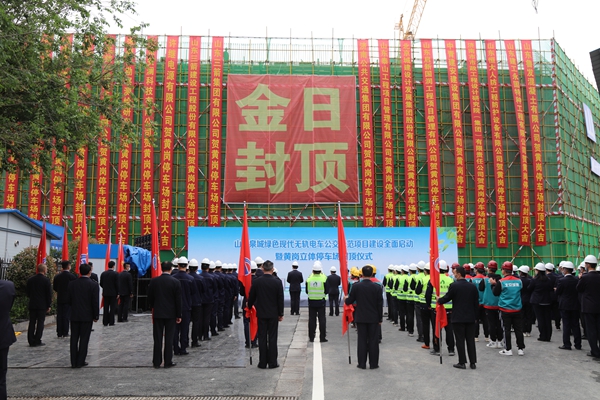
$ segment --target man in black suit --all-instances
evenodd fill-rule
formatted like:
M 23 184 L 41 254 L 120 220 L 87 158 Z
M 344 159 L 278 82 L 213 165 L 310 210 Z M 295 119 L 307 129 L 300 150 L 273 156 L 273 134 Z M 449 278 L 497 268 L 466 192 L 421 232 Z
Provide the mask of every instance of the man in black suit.
M 298 261 L 293 261 L 292 266 L 293 270 L 288 273 L 287 280 L 288 285 L 289 283 L 290 301 L 291 315 L 300 315 L 299 312 L 300 301 L 301 285 L 304 282 L 302 273 L 298 269 Z
M 89 364 L 85 361 L 88 351 L 88 346 L 93 324 L 93 322 L 97 322 L 99 318 L 99 288 L 98 284 L 90 279 L 91 273 L 91 267 L 87 264 L 80 264 L 80 277 L 69 284 L 68 291 L 69 304 L 71 305 L 71 330 L 72 330 L 70 343 L 71 365 L 72 368 L 80 368 Z
M 334 307 L 335 309 L 335 315 L 339 317 L 339 294 L 340 296 L 339 287 L 341 284 L 341 280 L 340 276 L 336 274 L 336 267 L 332 266 L 330 269 L 330 274 L 327 278 L 326 282 L 328 286 L 329 290 L 328 294 L 330 311 L 329 316 L 334 316 Z
M 585 256 L 584 262 L 587 270 L 586 274 L 581 275 L 578 283 L 576 287 L 577 291 L 581 293 L 581 311 L 584 317 L 585 321 L 586 336 L 590 346 L 591 351 L 587 355 L 600 359 L 600 348 L 598 343 L 600 331 L 600 273 L 596 269 L 598 263 L 596 257 L 592 255 Z
M 353 284 L 349 294 L 344 301 L 348 305 L 356 304 L 354 315 L 354 321 L 357 327 L 358 338 L 357 343 L 358 368 L 362 369 L 366 369 L 367 355 L 369 360 L 370 369 L 375 369 L 379 367 L 379 326 L 381 325 L 383 316 L 383 299 L 381 286 L 373 282 L 371 278 L 373 275 L 373 267 L 369 265 L 362 267 L 362 275 L 364 279 L 357 283 Z
M 58 338 L 65 338 L 69 336 L 70 306 L 68 302 L 68 287 L 69 283 L 77 278 L 70 270 L 70 261 L 66 260 L 61 261 L 62 271 L 55 276 L 53 282 L 53 289 L 57 294 L 57 315 L 56 317 L 57 333 Z
M 284 311 L 283 288 L 280 280 L 273 276 L 273 262 L 266 260 L 263 264 L 263 275 L 252 282 L 248 298 L 248 308 L 255 307 L 258 321 L 258 329 L 259 359 L 258 368 L 264 369 L 268 367 L 273 368 L 279 367 L 277 360 L 278 352 L 277 348 L 278 326 L 278 322 L 283 320 Z
M 563 324 L 562 328 L 563 338 L 563 345 L 558 349 L 571 350 L 571 345 L 570 336 L 572 331 L 574 338 L 574 345 L 576 349 L 580 350 L 582 337 L 579 322 L 579 318 L 580 308 L 577 289 L 577 285 L 578 281 L 573 274 L 574 270 L 574 263 L 565 260 L 562 264 L 562 268 L 564 275 L 561 279 L 557 279 L 556 294 L 558 298 L 559 308 Z
M 91 271 L 90 279 L 98 284 L 99 283 L 99 279 L 97 274 L 93 272 L 93 264 L 92 262 L 88 262 L 89 267 L 90 266 L 92 273 Z
M 26 293 L 29 298 L 29 324 L 27 337 L 29 345 L 33 347 L 46 345 L 41 341 L 43 333 L 46 313 L 50 311 L 52 300 L 52 290 L 50 280 L 46 277 L 47 267 L 43 264 L 39 264 L 36 268 L 36 274 L 27 280 L 26 289 Z
M 10 312 L 16 296 L 16 292 L 13 282 L 6 280 L 0 280 L 0 399 L 7 399 L 7 391 L 6 380 L 8 365 L 7 356 L 8 358 L 9 347 L 17 340 L 14 332 L 12 323 L 10 317 Z
M 479 295 L 477 287 L 465 279 L 466 273 L 464 267 L 458 266 L 454 270 L 456 281 L 450 284 L 448 291 L 445 295 L 437 300 L 437 304 L 444 304 L 452 300 L 452 329 L 456 338 L 456 346 L 459 357 L 458 364 L 452 365 L 456 368 L 465 369 L 466 365 L 465 342 L 471 369 L 476 369 L 476 350 L 475 343 L 476 321 L 479 310 Z
M 115 261 L 109 261 L 107 270 L 102 273 L 100 277 L 100 285 L 104 291 L 102 293 L 104 306 L 103 321 L 103 326 L 114 325 L 115 323 L 115 314 L 117 305 L 118 287 L 118 274 L 114 269 L 115 265 Z
M 130 267 L 129 263 L 124 263 L 123 267 L 124 267 L 123 271 L 118 274 L 118 298 L 119 302 L 117 314 L 117 322 L 127 322 L 128 318 L 128 313 L 131 302 L 131 298 L 133 297 L 133 280 L 132 276 L 130 272 Z
M 164 367 L 169 368 L 177 365 L 172 362 L 173 354 L 173 343 L 176 324 L 180 324 L 182 320 L 181 283 L 170 275 L 172 264 L 164 261 L 161 265 L 162 274 L 156 277 L 151 280 L 148 288 L 148 302 L 153 314 L 153 338 L 154 342 L 153 351 L 153 364 L 155 368 L 159 368 L 163 360 L 163 335 L 165 339 L 164 346 Z
M 197 295 L 197 288 L 194 280 L 187 272 L 188 261 L 186 257 L 180 257 L 178 264 L 178 272 L 170 276 L 180 281 L 181 289 L 181 300 L 182 304 L 181 323 L 177 324 L 175 328 L 175 336 L 173 340 L 174 354 L 177 355 L 186 355 L 190 353 L 187 350 L 189 342 L 189 328 L 191 320 L 191 316 L 193 300 Z

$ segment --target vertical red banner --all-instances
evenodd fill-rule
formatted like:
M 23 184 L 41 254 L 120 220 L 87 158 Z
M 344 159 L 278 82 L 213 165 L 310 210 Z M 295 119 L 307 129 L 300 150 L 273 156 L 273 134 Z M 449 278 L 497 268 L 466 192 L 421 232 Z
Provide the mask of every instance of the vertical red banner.
M 120 152 L 118 168 L 117 191 L 117 204 L 116 235 L 127 240 L 129 233 L 129 223 L 131 179 L 131 155 L 132 145 L 121 140 Z M 133 63 L 125 67 L 125 74 L 127 78 L 127 82 L 122 89 L 122 96 L 124 107 L 122 111 L 122 117 L 133 124 L 133 117 L 132 96 L 135 85 L 135 66 Z M 126 47 L 132 45 L 132 41 L 131 37 L 126 37 Z M 124 50 L 134 52 L 131 48 Z
M 436 226 L 442 226 L 442 216 L 441 175 L 439 143 L 436 90 L 436 83 L 433 56 L 432 39 L 422 39 L 421 44 L 422 48 L 423 68 L 424 107 L 425 115 L 426 141 L 429 180 L 429 196 L 432 203 L 431 206 L 430 216 L 436 219 Z
M 208 162 L 209 166 L 208 173 L 208 226 L 220 226 L 221 190 L 221 155 L 222 121 L 223 79 L 223 52 L 224 44 L 223 37 L 213 37 L 211 59 L 212 63 L 211 68 L 211 82 L 209 132 L 209 145 Z
M 161 159 L 161 171 L 159 185 L 159 212 L 160 250 L 167 250 L 171 248 L 171 239 L 172 223 L 171 219 L 172 201 L 172 187 L 174 143 L 174 137 L 177 77 L 177 62 L 179 41 L 177 36 L 168 36 L 165 62 L 163 100 L 162 144 Z
M 496 243 L 497 247 L 508 247 L 508 227 L 506 195 L 505 171 L 504 166 L 501 113 L 500 101 L 499 82 L 498 64 L 495 40 L 486 40 L 485 43 L 487 64 L 488 86 L 488 92 L 490 112 L 490 119 L 492 138 L 493 168 L 494 170 L 496 194 L 495 198 L 496 202 Z
M 391 104 L 389 44 L 389 40 L 378 40 L 380 75 L 380 95 L 382 122 L 383 183 L 383 199 L 384 227 L 391 227 L 395 226 L 395 205 L 394 174 L 394 156 L 392 130 L 392 119 Z
M 18 175 L 19 173 L 17 169 L 15 172 L 7 172 L 5 179 L 4 202 L 4 209 L 16 209 L 17 207 L 18 194 L 19 184 Z
M 29 191 L 28 217 L 38 220 L 41 219 L 42 197 L 43 178 L 43 174 L 40 172 L 30 174 Z M 34 164 L 33 164 L 36 171 L 39 171 L 39 168 Z
M 452 119 L 455 157 L 455 224 L 457 236 L 457 246 L 461 248 L 466 247 L 466 167 L 465 152 L 464 135 L 462 119 L 462 111 L 460 95 L 460 87 L 456 47 L 456 42 L 453 40 L 445 40 L 445 48 L 448 72 L 448 78 L 450 98 L 451 118 Z
M 87 177 L 87 168 L 88 152 L 87 148 L 80 148 L 75 156 L 73 169 L 74 173 L 74 185 L 73 194 L 74 198 L 73 213 L 73 237 L 76 238 L 81 234 L 81 230 L 83 218 L 83 204 L 86 199 Z
M 101 243 L 110 243 L 110 235 L 109 222 L 110 214 L 109 209 L 110 189 L 110 150 L 107 144 L 111 139 L 111 121 L 101 115 L 101 125 L 103 129 L 103 133 L 101 138 L 99 138 L 98 149 L 98 169 L 96 199 L 96 239 Z M 111 66 L 114 64 L 115 52 L 115 45 L 111 44 L 106 50 L 103 56 L 103 61 L 106 66 Z M 103 95 L 111 96 L 113 87 L 109 87 Z M 113 41 L 117 38 L 113 35 L 109 35 Z
M 363 214 L 363 227 L 372 227 L 376 226 L 376 211 L 374 161 L 374 148 L 372 114 L 371 95 L 371 78 L 370 65 L 369 44 L 367 39 L 358 40 L 358 61 L 360 118 L 361 126 L 360 130 L 361 136 L 362 158 L 362 192 Z
M 413 87 L 412 42 L 409 40 L 401 40 L 401 47 L 402 88 L 403 110 L 404 142 L 405 186 L 406 227 L 414 227 L 418 226 L 418 202 L 416 156 L 415 119 L 415 109 Z
M 64 204 L 65 173 L 64 173 L 66 165 L 65 162 L 58 158 L 54 149 L 52 153 L 53 164 L 50 181 L 50 216 L 49 223 L 56 225 L 62 225 L 62 220 Z
M 544 186 L 543 163 L 540 122 L 533 55 L 531 40 L 521 40 L 522 50 L 529 115 L 530 133 L 532 148 L 534 183 L 534 205 L 535 227 L 535 244 L 539 246 L 546 246 L 546 216 L 544 208 L 545 200 Z
M 186 222 L 186 243 L 187 241 L 188 228 L 196 226 L 198 221 L 198 127 L 199 105 L 200 69 L 201 36 L 191 36 L 189 46 L 188 99 L 187 132 L 187 146 L 186 157 L 187 161 L 186 170 L 185 218 Z
M 467 54 L 467 67 L 471 117 L 474 160 L 475 188 L 475 213 L 476 247 L 487 247 L 487 206 L 485 172 L 485 155 L 483 136 L 480 90 L 476 43 L 473 39 L 465 41 Z
M 157 51 L 147 51 L 146 66 L 144 81 L 144 92 L 143 99 L 144 109 L 142 112 L 142 140 L 141 175 L 141 229 L 142 235 L 149 235 L 152 231 L 152 222 L 151 218 L 152 206 L 152 201 L 154 193 L 154 145 L 152 139 L 153 134 L 154 112 L 146 110 L 146 105 L 150 104 L 154 104 L 156 92 L 156 61 Z M 157 42 L 158 36 L 149 36 L 147 40 Z
M 531 231 L 529 183 L 528 174 L 527 151 L 527 134 L 526 130 L 524 108 L 519 75 L 517 54 L 514 40 L 505 40 L 505 45 L 509 68 L 510 79 L 512 88 L 515 114 L 517 125 L 521 172 L 521 202 L 520 223 L 518 245 L 529 245 L 531 242 Z

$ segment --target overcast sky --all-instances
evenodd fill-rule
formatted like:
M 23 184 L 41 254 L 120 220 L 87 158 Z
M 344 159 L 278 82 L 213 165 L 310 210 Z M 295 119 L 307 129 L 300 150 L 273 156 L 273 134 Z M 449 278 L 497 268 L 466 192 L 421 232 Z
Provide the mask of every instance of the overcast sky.
M 151 24 L 144 33 L 150 34 L 232 36 L 304 37 L 339 38 L 353 38 L 392 39 L 398 36 L 394 28 L 403 12 L 407 24 L 414 0 L 373 0 L 365 1 L 313 0 L 289 1 L 275 0 L 224 0 L 137 0 L 138 15 L 123 18 L 128 26 L 142 21 Z M 588 79 L 595 85 L 589 56 L 589 52 L 600 47 L 600 30 L 599 26 L 600 0 L 538 0 L 537 14 L 532 5 L 532 0 L 428 0 L 417 33 L 416 38 L 465 39 L 531 39 L 555 37 L 560 45 Z

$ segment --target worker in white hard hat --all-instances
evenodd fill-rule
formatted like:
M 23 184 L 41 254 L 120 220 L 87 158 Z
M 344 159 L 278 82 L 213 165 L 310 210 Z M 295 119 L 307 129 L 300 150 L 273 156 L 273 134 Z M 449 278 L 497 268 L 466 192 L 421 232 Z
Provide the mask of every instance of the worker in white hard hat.
M 558 302 L 558 298 L 555 291 L 557 286 L 558 280 L 563 276 L 555 272 L 555 268 L 554 264 L 550 263 L 544 264 L 546 270 L 546 274 L 553 284 L 554 291 L 552 295 L 552 301 L 551 305 L 552 311 L 552 319 L 554 320 L 556 329 L 559 330 L 562 328 L 560 323 L 561 319 Z
M 536 317 L 539 333 L 538 341 L 548 342 L 551 340 L 552 332 L 552 297 L 554 293 L 554 287 L 553 283 L 547 275 L 547 271 L 544 263 L 537 263 L 534 268 L 535 272 L 535 276 L 530 283 L 529 288 L 531 295 L 530 301 L 533 307 Z
M 329 288 L 328 294 L 329 304 L 329 316 L 333 316 L 335 311 L 335 316 L 339 316 L 339 303 L 341 279 L 337 273 L 337 269 L 335 266 L 331 266 L 330 271 L 330 275 L 327 277 L 326 282 Z
M 259 277 L 263 274 L 262 265 L 263 267 L 264 260 L 260 257 L 256 257 L 254 261 L 256 262 L 257 266 L 256 276 Z
M 423 344 L 420 348 L 426 349 L 430 349 L 430 328 L 435 322 L 431 320 L 431 313 L 430 306 L 426 301 L 426 291 L 430 281 L 430 263 L 423 263 L 423 276 L 417 283 L 415 290 L 415 292 L 418 297 L 418 301 L 416 305 L 416 312 L 420 312 L 422 324 L 422 338 Z M 418 265 L 422 263 L 420 261 Z
M 571 350 L 572 346 L 571 339 L 571 333 L 573 336 L 573 344 L 576 349 L 581 350 L 582 346 L 582 338 L 579 321 L 580 309 L 577 287 L 578 280 L 574 275 L 575 268 L 573 263 L 569 261 L 563 261 L 561 266 L 563 273 L 563 278 L 559 279 L 556 288 L 556 295 L 558 296 L 560 313 L 561 315 L 563 328 L 562 333 L 563 344 L 558 349 Z
M 194 284 L 196 285 L 197 295 L 192 298 L 192 305 L 191 320 L 192 324 L 191 335 L 191 348 L 200 347 L 199 341 L 203 331 L 202 322 L 203 322 L 202 313 L 203 310 L 202 305 L 206 292 L 204 279 L 198 272 L 199 262 L 195 259 L 190 259 L 188 264 L 189 270 L 189 274 L 194 280 Z
M 322 272 L 322 265 L 320 261 L 315 261 L 312 268 L 312 274 L 307 278 L 306 285 L 306 292 L 308 296 L 309 318 L 308 325 L 309 342 L 314 342 L 316 333 L 317 321 L 317 317 L 319 322 L 320 342 L 327 342 L 326 335 L 326 315 L 325 317 L 326 296 L 329 291 L 329 287 L 325 276 Z
M 300 315 L 299 310 L 300 305 L 300 301 L 301 285 L 304 281 L 302 273 L 298 269 L 299 266 L 298 261 L 293 261 L 292 266 L 292 270 L 288 274 L 286 280 L 289 285 L 290 299 L 290 315 Z
M 224 331 L 226 327 L 228 327 L 224 318 L 224 312 L 229 292 L 228 287 L 228 283 L 227 279 L 222 272 L 222 262 L 219 260 L 215 260 L 215 268 L 214 275 L 217 280 L 219 291 L 218 302 L 214 303 L 217 308 L 216 313 L 216 319 L 217 331 L 220 332 Z
M 211 340 L 209 332 L 211 327 L 211 323 L 215 301 L 215 297 L 218 290 L 217 283 L 214 278 L 213 274 L 209 272 L 211 262 L 208 258 L 204 258 L 200 264 L 201 271 L 200 275 L 203 279 L 205 284 L 205 292 L 202 296 L 201 332 L 198 341 L 206 341 Z
M 242 311 L 242 316 L 244 328 L 245 344 L 245 348 L 258 348 L 258 339 L 256 336 L 253 341 L 250 341 L 250 320 L 246 314 L 247 302 L 248 297 L 244 284 L 240 281 L 240 288 L 239 292 L 242 299 L 241 303 Z M 253 259 L 251 262 L 251 270 L 250 268 L 252 282 L 256 278 L 257 264 Z
M 524 337 L 530 337 L 531 335 L 532 325 L 534 318 L 533 308 L 530 302 L 531 293 L 529 289 L 530 284 L 532 279 L 529 274 L 530 268 L 526 265 L 522 265 L 518 267 L 519 277 L 522 283 L 521 297 L 522 307 L 522 317 L 523 333 Z
M 386 297 L 387 308 L 388 310 L 386 319 L 389 321 L 393 321 L 392 314 L 393 316 L 393 299 L 392 294 L 394 277 L 394 265 L 390 264 L 388 267 L 388 271 L 386 275 L 385 275 L 383 279 L 382 284 L 385 289 Z
M 577 291 L 581 294 L 580 302 L 581 306 L 581 312 L 585 321 L 585 333 L 590 347 L 590 351 L 587 355 L 600 359 L 600 343 L 599 345 L 600 335 L 600 273 L 596 270 L 598 262 L 596 257 L 592 255 L 587 255 L 584 260 L 584 262 L 588 273 L 582 274 L 576 287 Z
M 175 334 L 173 345 L 174 355 L 185 355 L 189 354 L 187 350 L 190 340 L 189 330 L 191 319 L 192 308 L 194 303 L 198 302 L 198 294 L 196 285 L 193 278 L 187 273 L 188 261 L 186 257 L 179 257 L 178 270 L 175 274 L 171 275 L 181 283 L 182 307 L 182 322 L 176 325 Z

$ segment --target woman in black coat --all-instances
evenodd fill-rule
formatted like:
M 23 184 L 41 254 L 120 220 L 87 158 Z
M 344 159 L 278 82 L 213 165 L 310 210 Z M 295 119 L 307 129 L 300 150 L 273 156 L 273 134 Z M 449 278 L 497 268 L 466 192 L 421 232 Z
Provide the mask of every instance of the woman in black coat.
M 539 334 L 538 341 L 550 341 L 552 334 L 552 296 L 554 289 L 553 283 L 546 274 L 546 270 L 543 263 L 538 263 L 535 267 L 536 274 L 530 283 L 528 289 L 531 293 L 530 302 L 532 304 L 538 324 Z

